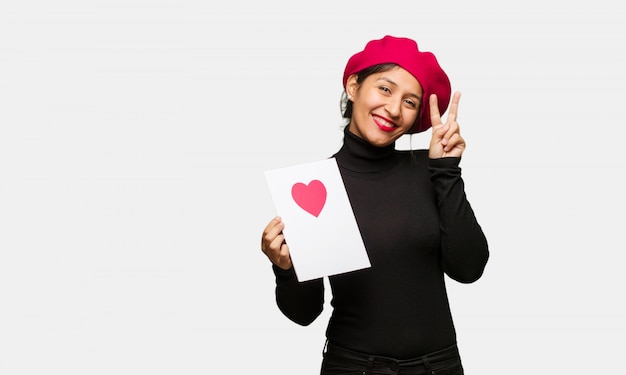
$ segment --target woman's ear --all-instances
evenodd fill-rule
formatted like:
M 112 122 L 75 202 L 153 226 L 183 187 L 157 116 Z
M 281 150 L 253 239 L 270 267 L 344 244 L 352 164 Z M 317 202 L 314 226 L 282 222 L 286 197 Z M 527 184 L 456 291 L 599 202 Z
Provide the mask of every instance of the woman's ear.
M 358 87 L 358 75 L 354 74 L 348 77 L 346 84 L 346 93 L 347 95 L 350 100 L 354 97 L 357 91 Z

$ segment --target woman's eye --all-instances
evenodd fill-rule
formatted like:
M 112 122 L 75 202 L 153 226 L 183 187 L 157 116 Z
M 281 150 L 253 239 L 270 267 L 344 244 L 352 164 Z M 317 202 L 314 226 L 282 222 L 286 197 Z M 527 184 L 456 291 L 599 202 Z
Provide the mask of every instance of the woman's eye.
M 391 91 L 388 87 L 382 86 L 380 88 L 381 91 L 387 92 L 385 93 L 390 93 Z
M 414 101 L 410 100 L 406 99 L 408 100 L 405 100 L 406 103 L 412 107 L 416 107 L 417 105 Z

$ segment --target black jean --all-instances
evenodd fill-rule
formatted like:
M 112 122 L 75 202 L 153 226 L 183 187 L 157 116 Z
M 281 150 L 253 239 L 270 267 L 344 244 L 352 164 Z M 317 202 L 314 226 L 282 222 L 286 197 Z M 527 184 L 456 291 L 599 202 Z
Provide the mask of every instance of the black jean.
M 327 342 L 323 354 L 323 359 L 321 371 L 321 375 L 437 375 L 460 375 L 464 374 L 457 346 L 454 345 L 448 348 L 413 359 L 403 360 L 360 353 L 336 346 L 330 342 Z

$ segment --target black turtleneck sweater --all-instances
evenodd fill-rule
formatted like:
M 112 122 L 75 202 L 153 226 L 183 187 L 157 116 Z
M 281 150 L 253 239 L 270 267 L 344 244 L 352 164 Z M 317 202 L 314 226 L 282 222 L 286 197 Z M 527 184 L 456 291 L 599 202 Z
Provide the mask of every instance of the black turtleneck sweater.
M 337 345 L 357 351 L 402 359 L 413 358 L 445 348 L 457 342 L 445 286 L 444 273 L 454 280 L 464 283 L 471 283 L 481 277 L 489 255 L 486 239 L 467 200 L 459 166 L 460 158 L 429 159 L 428 150 L 398 151 L 393 144 L 386 147 L 377 147 L 354 135 L 345 127 L 343 145 L 335 156 L 348 196 L 371 263 L 370 268 L 328 277 L 332 292 L 333 311 L 326 332 L 327 338 Z M 293 268 L 286 271 L 274 266 L 277 304 L 285 315 L 298 324 L 308 325 L 320 315 L 324 303 L 324 279 L 298 282 Z

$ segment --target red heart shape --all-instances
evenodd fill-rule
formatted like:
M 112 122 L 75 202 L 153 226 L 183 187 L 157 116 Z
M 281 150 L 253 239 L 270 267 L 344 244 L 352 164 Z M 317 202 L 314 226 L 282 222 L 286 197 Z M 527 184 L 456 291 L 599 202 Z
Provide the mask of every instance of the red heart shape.
M 294 201 L 303 209 L 317 218 L 325 205 L 327 194 L 325 186 L 320 180 L 313 180 L 307 185 L 300 182 L 294 184 L 291 191 Z

